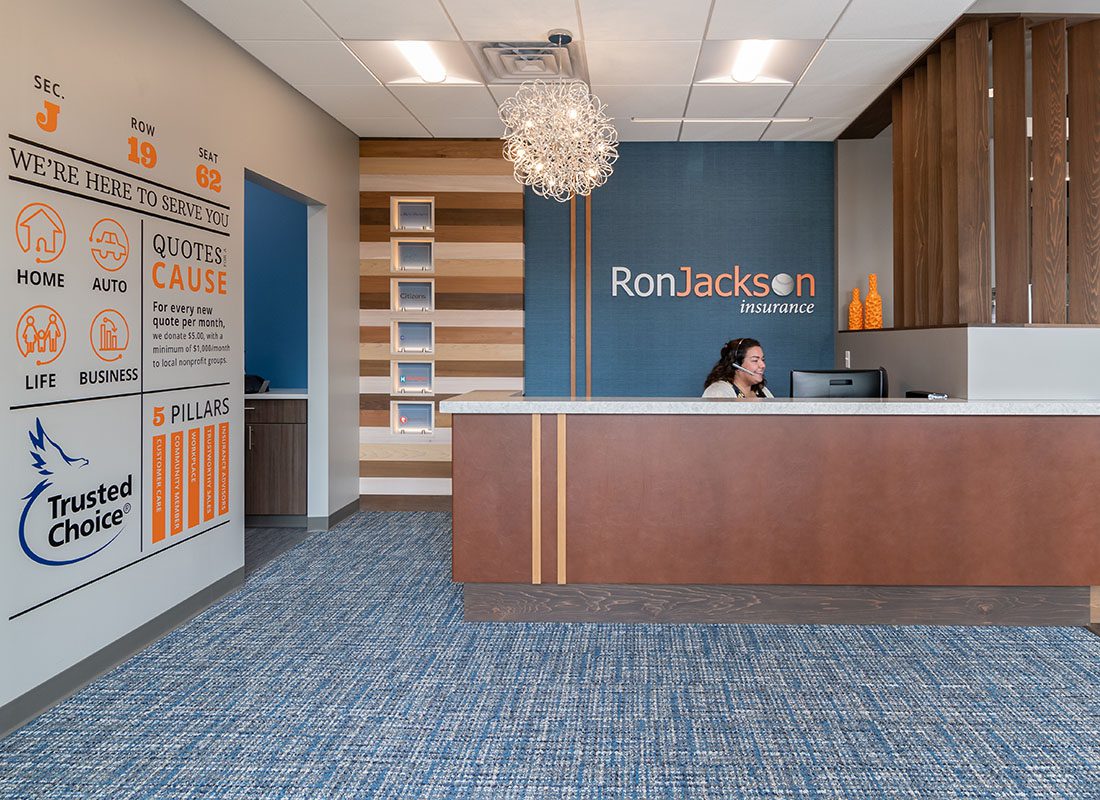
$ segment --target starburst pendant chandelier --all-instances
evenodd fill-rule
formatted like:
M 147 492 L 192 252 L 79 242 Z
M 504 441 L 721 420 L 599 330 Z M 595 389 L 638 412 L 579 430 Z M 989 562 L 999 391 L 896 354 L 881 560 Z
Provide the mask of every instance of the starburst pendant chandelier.
M 609 179 L 618 155 L 618 134 L 605 112 L 606 108 L 582 81 L 545 82 L 537 80 L 524 83 L 516 94 L 500 106 L 499 115 L 506 127 L 504 137 L 504 156 L 513 163 L 515 180 L 533 189 L 538 195 L 564 202 L 576 195 L 586 196 Z

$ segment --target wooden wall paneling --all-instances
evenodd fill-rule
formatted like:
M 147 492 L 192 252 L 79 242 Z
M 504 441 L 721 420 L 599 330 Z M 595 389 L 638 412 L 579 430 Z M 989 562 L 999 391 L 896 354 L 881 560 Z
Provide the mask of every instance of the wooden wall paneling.
M 915 183 L 914 222 L 914 269 L 913 284 L 915 289 L 913 325 L 923 326 L 928 324 L 929 222 L 928 139 L 928 108 L 929 102 L 927 65 L 922 63 L 914 69 L 914 98 L 915 110 L 912 154 Z
M 959 25 L 956 30 L 956 95 L 958 200 L 959 302 L 959 323 L 987 323 L 991 321 L 990 220 L 988 133 L 988 23 L 984 20 L 974 20 Z
M 497 139 L 361 139 L 359 144 L 360 158 L 456 158 L 501 159 L 503 155 L 503 142 Z
M 1001 324 L 1020 324 L 1028 322 L 1028 287 L 1030 280 L 1028 237 L 1029 214 L 1028 158 L 1027 147 L 1025 20 L 1019 18 L 993 26 L 993 77 L 994 239 L 994 268 L 996 280 L 996 323 Z
M 941 47 L 940 71 L 941 119 L 940 139 L 941 207 L 942 297 L 941 324 L 957 324 L 959 320 L 958 271 L 958 198 L 957 139 L 955 43 L 954 39 L 944 41 Z
M 1069 93 L 1068 102 L 1069 124 L 1069 253 L 1068 268 L 1069 298 L 1068 321 L 1074 324 L 1100 324 L 1100 77 L 1100 20 L 1077 24 L 1069 29 L 1068 40 L 1069 65 Z
M 1066 323 L 1067 287 L 1066 120 L 1066 20 L 1056 20 L 1032 28 L 1032 99 L 1033 117 L 1031 202 L 1032 212 L 1031 262 L 1032 278 L 1032 319 L 1033 323 Z
M 899 327 L 903 325 L 904 305 L 904 218 L 904 165 L 905 161 L 902 89 L 900 85 L 896 85 L 891 92 L 892 116 L 892 167 L 893 229 L 893 294 L 894 324 Z
M 939 52 L 931 52 L 926 58 L 927 78 L 926 148 L 927 222 L 926 325 L 942 325 L 943 303 L 942 202 L 941 151 L 942 101 L 940 88 L 941 82 L 941 58 Z
M 916 109 L 915 102 L 915 79 L 910 75 L 902 81 L 903 144 L 904 154 L 902 196 L 903 218 L 903 243 L 904 247 L 901 320 L 895 322 L 895 327 L 910 327 L 915 325 L 916 313 L 915 308 L 916 300 L 915 269 L 916 243 L 915 220 L 917 199 L 914 163 Z

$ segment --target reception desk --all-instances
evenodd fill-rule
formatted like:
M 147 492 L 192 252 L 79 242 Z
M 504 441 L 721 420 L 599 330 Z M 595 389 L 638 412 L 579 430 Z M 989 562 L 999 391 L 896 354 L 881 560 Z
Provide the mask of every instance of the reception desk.
M 440 410 L 453 415 L 453 580 L 463 583 L 467 619 L 1046 624 L 1089 624 L 1100 617 L 1100 401 L 771 400 L 757 403 L 716 399 L 531 399 L 499 392 L 475 392 L 445 401 Z

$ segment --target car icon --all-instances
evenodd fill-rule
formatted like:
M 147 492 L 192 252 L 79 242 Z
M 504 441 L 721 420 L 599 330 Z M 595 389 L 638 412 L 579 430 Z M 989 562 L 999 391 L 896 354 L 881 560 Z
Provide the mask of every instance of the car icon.
M 126 257 L 127 251 L 127 246 L 121 242 L 114 231 L 108 230 L 102 232 L 100 236 L 94 240 L 94 244 L 92 250 L 93 255 L 103 259 L 110 258 L 120 262 Z

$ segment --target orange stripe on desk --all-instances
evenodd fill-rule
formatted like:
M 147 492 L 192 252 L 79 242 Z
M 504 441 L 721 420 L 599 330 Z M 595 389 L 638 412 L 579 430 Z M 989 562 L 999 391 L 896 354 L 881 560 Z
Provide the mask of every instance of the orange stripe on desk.
M 566 414 L 557 414 L 557 584 L 566 584 Z
M 541 564 L 542 545 L 541 528 L 541 516 L 542 512 L 541 493 L 541 414 L 533 414 L 531 422 L 532 448 L 532 470 L 531 474 L 532 508 L 531 514 L 532 528 L 532 560 L 531 564 L 532 578 L 532 584 L 538 584 L 542 583 Z

